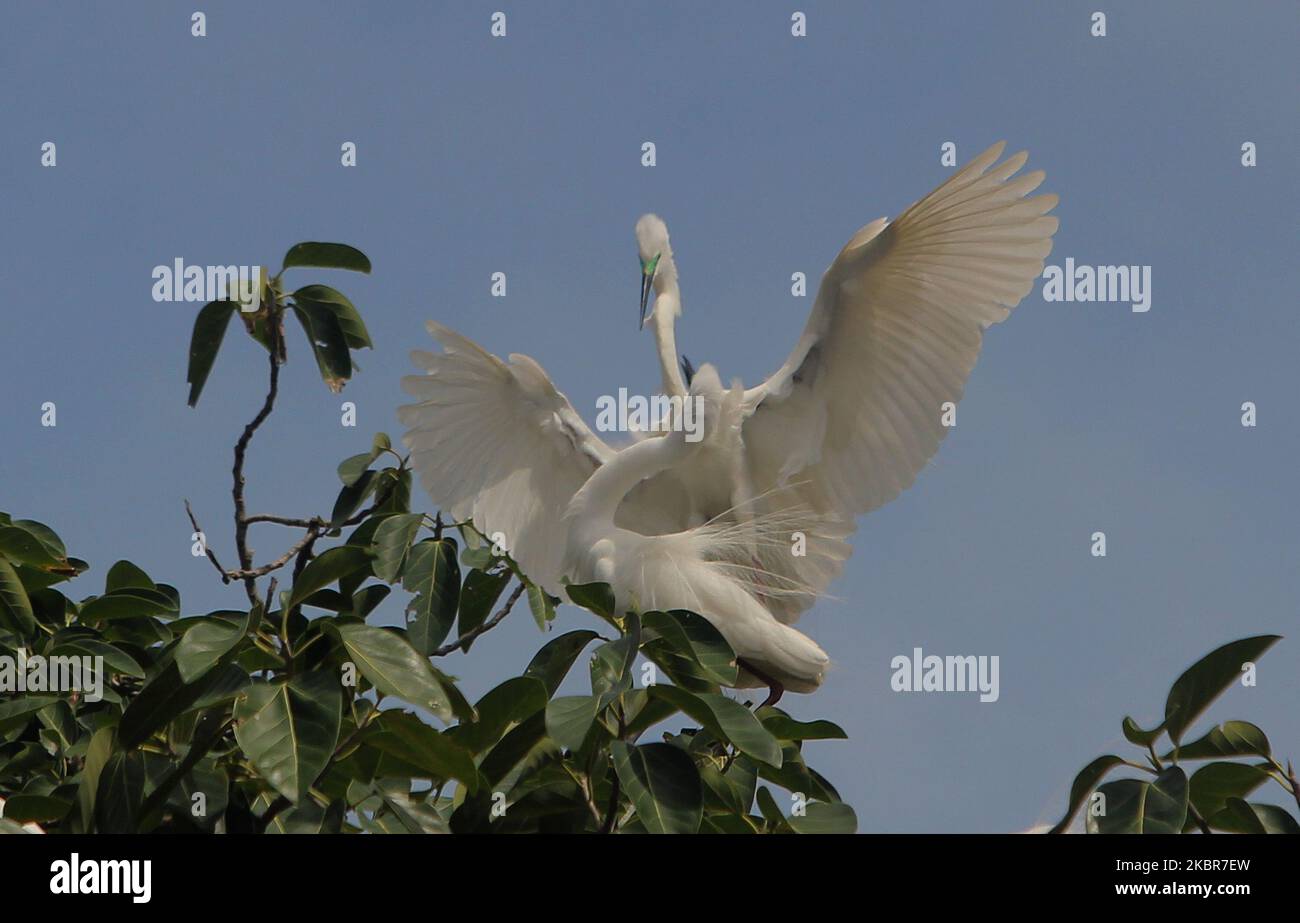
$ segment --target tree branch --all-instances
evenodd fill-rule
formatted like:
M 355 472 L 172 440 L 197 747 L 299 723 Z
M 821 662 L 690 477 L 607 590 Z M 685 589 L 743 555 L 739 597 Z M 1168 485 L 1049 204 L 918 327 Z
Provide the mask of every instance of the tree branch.
M 517 586 L 502 608 L 489 619 L 476 628 L 462 635 L 453 641 L 438 648 L 431 653 L 430 657 L 439 657 L 448 655 L 458 649 L 463 645 L 492 629 L 508 615 L 514 605 L 523 593 L 525 586 L 521 581 Z
M 247 543 L 248 524 L 244 492 L 245 488 L 244 466 L 247 449 L 255 432 L 272 412 L 278 392 L 278 384 L 280 361 L 280 346 L 282 341 L 281 316 L 273 304 L 268 307 L 268 327 L 270 343 L 269 355 L 270 371 L 268 392 L 260 411 L 245 428 L 234 448 L 234 463 L 232 471 L 233 485 L 232 493 L 235 510 L 235 541 L 239 558 L 240 569 L 239 578 L 243 580 L 250 603 L 257 605 L 260 601 L 256 586 L 257 573 L 253 573 L 253 554 Z M 275 568 L 271 567 L 260 573 L 266 573 Z
M 206 556 L 216 568 L 225 584 L 229 584 L 231 579 L 226 570 L 219 562 L 207 542 L 206 534 L 197 522 L 188 499 L 184 500 L 186 511 L 195 532 L 201 535 Z

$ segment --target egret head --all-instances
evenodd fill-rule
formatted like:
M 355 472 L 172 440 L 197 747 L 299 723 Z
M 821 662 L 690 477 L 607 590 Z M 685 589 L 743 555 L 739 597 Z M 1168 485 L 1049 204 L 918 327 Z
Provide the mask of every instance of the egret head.
M 640 327 L 644 326 L 650 294 L 655 289 L 654 284 L 656 277 L 672 270 L 672 260 L 667 227 L 661 218 L 653 214 L 646 214 L 639 219 L 635 228 L 641 272 Z

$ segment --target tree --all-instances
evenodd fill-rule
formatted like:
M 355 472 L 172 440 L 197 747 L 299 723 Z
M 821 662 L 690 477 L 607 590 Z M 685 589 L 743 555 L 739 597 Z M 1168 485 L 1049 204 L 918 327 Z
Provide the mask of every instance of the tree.
M 197 546 L 225 583 L 243 586 L 246 606 L 183 617 L 179 591 L 124 560 L 108 568 L 102 593 L 75 601 L 56 588 L 89 570 L 47 525 L 0 513 L 0 654 L 20 692 L 0 702 L 0 793 L 6 798 L 0 832 L 18 832 L 30 821 L 52 832 L 528 832 L 852 832 L 857 819 L 830 784 L 803 760 L 802 741 L 846 737 L 830 721 L 799 722 L 773 706 L 754 711 L 720 691 L 736 679 L 735 654 L 708 621 L 691 611 L 616 613 L 607 585 L 567 586 L 568 600 L 592 613 L 592 627 L 549 638 L 524 670 L 471 704 L 435 663 L 500 624 L 524 596 L 539 628 L 548 629 L 558 603 L 466 524 L 411 511 L 411 471 L 385 433 L 337 467 L 342 485 L 329 516 L 250 515 L 245 504 L 245 458 L 249 443 L 274 410 L 286 347 L 284 316 L 291 312 L 302 326 L 325 384 L 337 393 L 353 375 L 352 351 L 373 346 L 361 315 L 345 295 L 323 284 L 283 290 L 282 271 L 263 283 L 256 311 L 243 312 L 235 301 L 213 301 L 198 312 L 189 349 L 189 405 L 196 405 L 234 314 L 269 358 L 266 400 L 234 446 L 235 567 L 224 567 L 187 503 Z M 308 242 L 289 249 L 283 266 L 371 271 L 367 256 L 347 245 Z M 279 558 L 257 565 L 247 544 L 248 528 L 273 523 L 298 534 Z M 408 595 L 405 628 L 379 627 L 366 621 L 394 590 Z M 561 682 L 584 653 L 590 666 L 590 693 L 556 696 Z M 692 724 L 654 743 L 641 738 L 668 720 Z M 671 682 L 641 683 L 638 655 Z M 783 812 L 770 786 L 790 792 L 791 810 Z M 102 663 L 101 687 L 81 665 Z

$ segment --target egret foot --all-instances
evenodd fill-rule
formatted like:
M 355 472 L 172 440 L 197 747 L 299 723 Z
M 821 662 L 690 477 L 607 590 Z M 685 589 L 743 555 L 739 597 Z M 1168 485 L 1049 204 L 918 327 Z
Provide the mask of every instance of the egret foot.
M 755 710 L 760 710 L 764 707 L 774 705 L 779 701 L 784 692 L 784 686 L 779 682 L 743 659 L 737 658 L 738 665 L 769 686 L 769 695 Z

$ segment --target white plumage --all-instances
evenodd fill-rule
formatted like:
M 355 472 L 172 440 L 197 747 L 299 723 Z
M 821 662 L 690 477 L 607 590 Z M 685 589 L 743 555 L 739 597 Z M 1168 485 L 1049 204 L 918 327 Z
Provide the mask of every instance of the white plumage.
M 653 289 L 652 321 L 665 393 L 704 400 L 706 436 L 694 445 L 677 433 L 647 437 L 616 451 L 592 431 L 535 361 L 516 354 L 506 363 L 438 323 L 427 325 L 445 352 L 412 354 L 427 374 L 402 379 L 417 403 L 399 408 L 414 466 L 433 501 L 458 520 L 472 520 L 483 534 L 497 534 L 527 574 L 555 594 L 564 578 L 610 582 L 622 607 L 692 609 L 712 621 L 751 669 L 741 684 L 765 681 L 807 692 L 821 684 L 829 659 L 814 642 L 788 626 L 824 592 L 847 558 L 855 517 L 882 505 L 911 485 L 946 433 L 942 407 L 959 401 L 988 326 L 1004 319 L 1032 287 L 1051 248 L 1056 195 L 1027 196 L 1043 182 L 1042 171 L 1014 177 L 1028 157 L 1023 152 L 998 163 L 1002 143 L 985 152 L 895 219 L 872 221 L 851 238 L 824 275 L 808 322 L 794 350 L 777 371 L 755 388 L 723 390 L 715 369 L 701 367 L 689 389 L 678 367 L 673 325 L 682 308 L 677 273 L 665 225 L 647 215 L 636 226 L 643 271 L 642 317 Z M 806 537 L 806 556 L 791 554 L 796 530 Z

